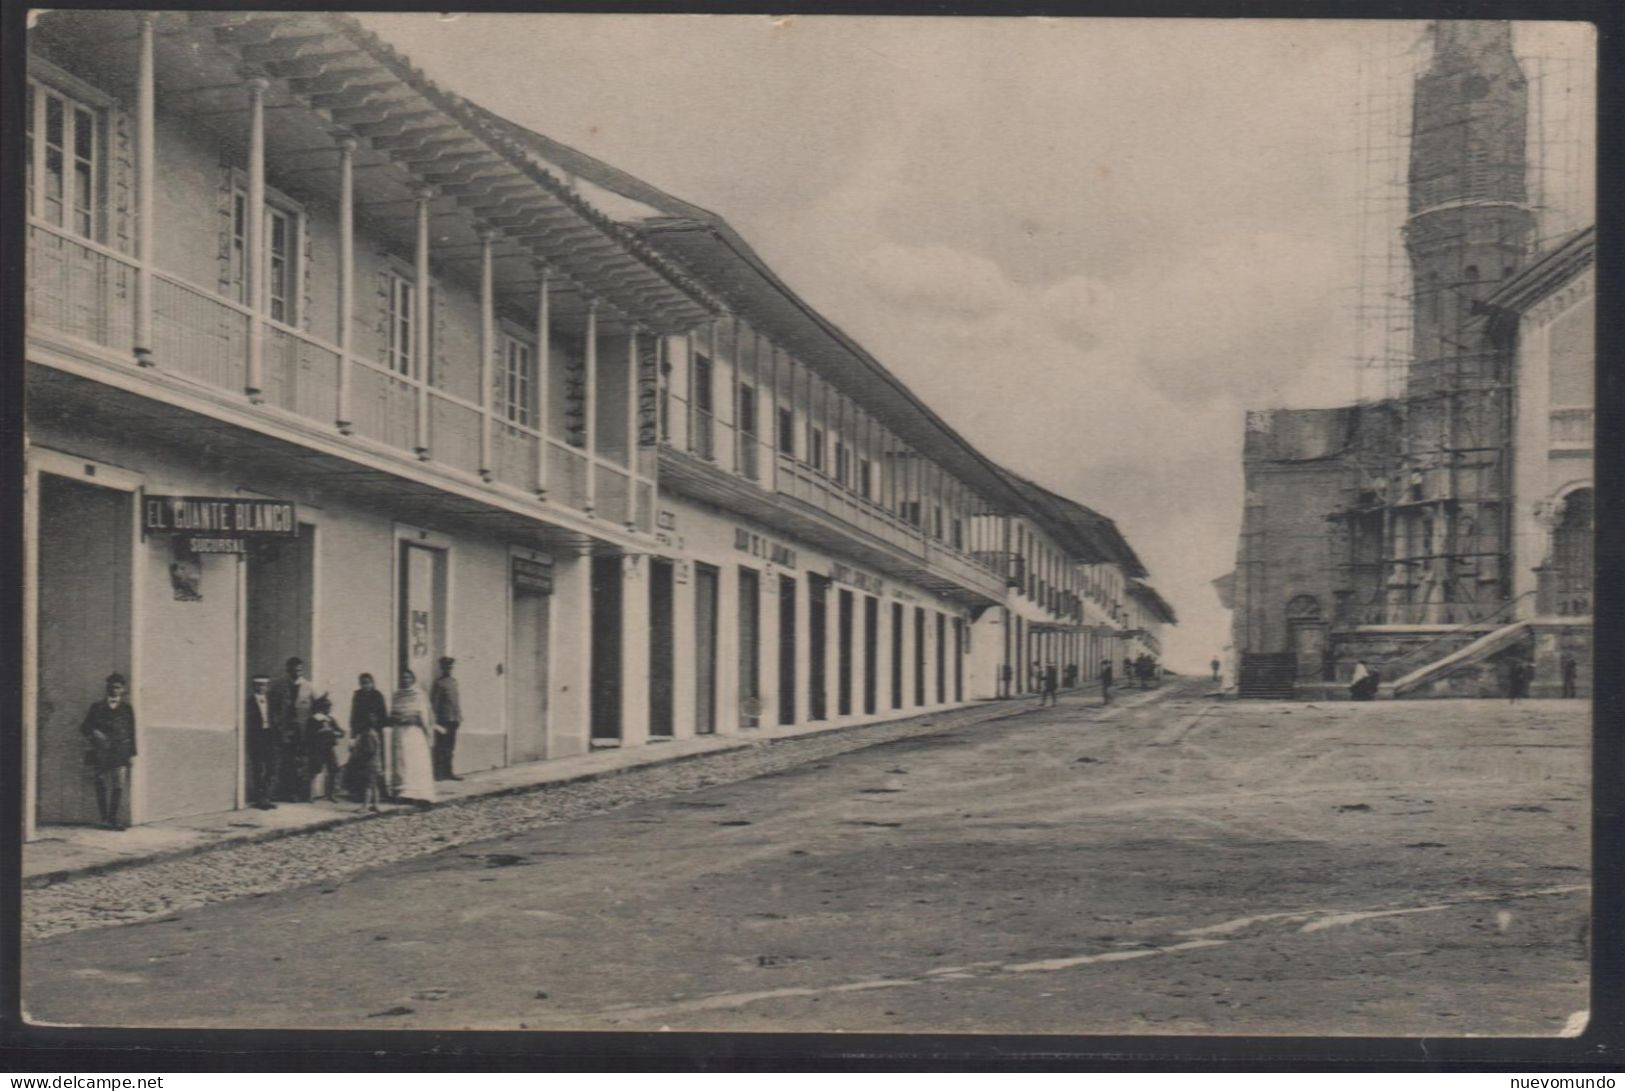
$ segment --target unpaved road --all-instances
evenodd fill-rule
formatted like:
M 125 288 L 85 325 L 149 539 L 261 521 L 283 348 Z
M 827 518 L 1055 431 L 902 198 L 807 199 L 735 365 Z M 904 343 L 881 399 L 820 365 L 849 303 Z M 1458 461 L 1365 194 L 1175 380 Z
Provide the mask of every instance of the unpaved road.
M 603 1029 L 1555 1036 L 1586 1007 L 1588 710 L 1581 702 L 1388 702 L 1320 705 L 1206 701 L 1189 682 L 1138 706 L 1103 712 L 1081 697 L 1030 715 L 875 746 L 765 776 L 647 802 L 377 868 L 344 879 L 192 909 L 162 920 L 56 936 L 25 948 L 24 1007 L 40 1022 L 168 1026 Z

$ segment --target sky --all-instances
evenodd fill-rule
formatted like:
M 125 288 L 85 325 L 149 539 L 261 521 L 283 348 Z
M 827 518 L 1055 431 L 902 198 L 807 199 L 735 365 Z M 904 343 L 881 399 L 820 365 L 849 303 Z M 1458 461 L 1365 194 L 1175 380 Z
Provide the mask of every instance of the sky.
M 955 428 L 996 461 L 1115 518 L 1182 622 L 1163 638 L 1167 665 L 1198 670 L 1229 645 L 1229 621 L 1209 583 L 1233 568 L 1242 507 L 1241 447 L 1246 409 L 1342 404 L 1364 391 L 1356 358 L 1373 344 L 1355 309 L 1386 263 L 1383 240 L 1395 233 L 1403 149 L 1395 150 L 1408 69 L 1427 56 L 1420 22 L 645 15 L 368 14 L 360 17 L 444 87 L 725 217 L 798 294 L 867 348 Z M 1551 23 L 1517 27 L 1518 48 L 1547 73 L 1546 128 L 1573 138 L 1593 54 L 1589 26 Z M 1547 147 L 1566 179 L 1584 167 L 1583 152 Z M 1546 171 L 1552 203 L 1583 204 Z

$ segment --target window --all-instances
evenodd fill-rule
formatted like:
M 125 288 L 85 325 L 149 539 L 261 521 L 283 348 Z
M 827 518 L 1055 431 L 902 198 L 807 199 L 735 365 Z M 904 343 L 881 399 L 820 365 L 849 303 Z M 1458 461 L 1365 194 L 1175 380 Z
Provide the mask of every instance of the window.
M 834 476 L 837 482 L 845 485 L 848 481 L 850 450 L 846 445 L 837 442 L 834 449 L 835 457 L 835 463 Z
M 872 499 L 872 464 L 866 457 L 858 460 L 858 490 L 861 497 L 866 500 Z
M 297 296 L 297 253 L 301 216 L 296 205 L 279 196 L 268 195 L 265 207 L 263 243 L 266 248 L 266 304 L 268 316 L 275 321 L 291 325 L 296 319 L 294 301 Z M 249 304 L 244 274 L 247 249 L 247 193 L 242 187 L 235 187 L 232 196 L 232 239 L 230 259 L 230 276 L 234 296 L 239 303 Z
M 500 379 L 498 412 L 502 419 L 514 424 L 530 427 L 534 425 L 535 355 L 533 346 L 512 336 L 504 335 L 502 339 L 502 374 Z
M 402 375 L 411 375 L 413 371 L 414 306 L 415 302 L 414 287 L 410 279 L 390 271 L 386 276 L 387 283 L 385 300 L 387 324 L 385 351 L 385 362 L 390 369 Z
M 824 467 L 824 434 L 822 430 L 816 427 L 811 427 L 809 433 L 809 456 L 808 460 L 813 469 L 822 471 Z
M 711 359 L 705 355 L 695 354 L 693 358 L 693 370 L 692 379 L 695 416 L 691 450 L 700 457 L 708 460 L 714 458 L 712 417 L 713 405 L 712 374 Z
M 778 449 L 782 454 L 794 455 L 794 420 L 793 409 L 786 407 L 780 407 L 778 411 L 777 438 Z
M 933 505 L 932 536 L 940 541 L 944 538 L 944 528 L 945 530 L 943 510 L 940 505 Z
M 25 138 L 27 165 L 27 188 L 30 212 L 45 222 L 90 240 L 98 237 L 100 229 L 101 123 L 98 111 L 44 83 L 31 79 L 28 84 Z

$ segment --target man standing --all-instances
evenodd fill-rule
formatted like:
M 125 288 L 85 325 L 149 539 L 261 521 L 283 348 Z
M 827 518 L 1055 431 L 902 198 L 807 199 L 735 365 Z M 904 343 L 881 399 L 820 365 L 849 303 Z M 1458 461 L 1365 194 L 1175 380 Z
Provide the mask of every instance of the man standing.
M 1577 694 L 1577 661 L 1570 653 L 1564 652 L 1561 657 L 1560 663 L 1563 698 L 1575 698 Z
M 461 721 L 460 697 L 457 680 L 452 676 L 455 659 L 446 655 L 439 660 L 441 675 L 434 682 L 431 691 L 430 702 L 435 724 L 435 733 L 433 743 L 433 763 L 434 779 L 459 781 L 463 778 L 453 773 L 453 759 L 457 731 Z
M 1221 664 L 1219 658 L 1213 658 L 1210 663 L 1212 675 L 1212 680 L 1217 683 L 1220 679 L 1220 670 Z
M 280 798 L 298 802 L 310 802 L 310 781 L 305 759 L 305 732 L 315 695 L 312 684 L 304 677 L 302 658 L 292 657 L 285 662 L 285 674 L 276 679 L 269 692 L 269 706 L 280 749 Z
M 135 717 L 127 698 L 127 681 L 121 673 L 108 675 L 105 684 L 105 696 L 91 705 L 81 725 L 81 731 L 90 747 L 85 758 L 94 775 L 101 827 L 113 830 L 125 830 L 121 807 L 128 786 L 130 765 L 136 752 Z
M 1102 697 L 1102 706 L 1109 705 L 1113 678 L 1113 667 L 1110 659 L 1102 659 L 1101 666 L 1100 680 Z
M 1041 694 L 1040 707 L 1044 707 L 1045 703 L 1052 705 L 1058 704 L 1057 667 L 1053 664 L 1049 664 L 1044 669 L 1042 677 L 1043 683 Z
M 278 765 L 279 741 L 273 716 L 270 711 L 268 689 L 270 678 L 264 674 L 256 674 L 251 681 L 251 691 L 246 700 L 244 719 L 248 765 L 248 785 L 251 806 L 263 810 L 275 809 L 276 805 L 271 798 L 276 786 Z

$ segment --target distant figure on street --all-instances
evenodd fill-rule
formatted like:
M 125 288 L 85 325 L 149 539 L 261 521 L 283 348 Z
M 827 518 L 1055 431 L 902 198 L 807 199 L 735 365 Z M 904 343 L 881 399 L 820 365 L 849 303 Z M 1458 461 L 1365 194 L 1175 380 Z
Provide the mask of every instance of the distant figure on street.
M 1100 680 L 1102 699 L 1102 706 L 1110 705 L 1111 687 L 1113 679 L 1113 667 L 1110 659 L 1101 659 L 1101 667 Z
M 94 777 L 100 823 L 104 829 L 123 830 L 127 828 L 121 808 L 128 788 L 130 765 L 136 753 L 136 726 L 134 713 L 128 699 L 128 686 L 123 674 L 113 673 L 106 678 L 104 697 L 90 705 L 80 729 L 89 746 L 84 758 Z
M 1008 663 L 1001 665 L 1000 676 L 1000 697 L 1012 697 L 1013 667 Z
M 276 807 L 273 797 L 277 789 L 281 741 L 271 709 L 268 691 L 270 679 L 265 673 L 252 676 L 250 692 L 246 698 L 244 718 L 248 767 L 248 790 L 251 805 L 257 809 L 268 810 Z
M 1035 658 L 1032 662 L 1030 669 L 1030 690 L 1034 692 L 1041 692 L 1043 683 L 1043 669 L 1041 661 Z
M 439 660 L 441 675 L 435 681 L 431 689 L 430 701 L 434 717 L 434 737 L 433 741 L 434 779 L 457 781 L 463 779 L 453 772 L 453 759 L 457 731 L 461 723 L 460 694 L 457 681 L 453 676 L 454 658 L 446 656 Z
M 1122 662 L 1122 673 L 1123 681 L 1125 686 L 1129 685 L 1136 677 L 1134 661 L 1125 655 Z
M 391 743 L 391 766 L 390 785 L 394 799 L 422 802 L 432 801 L 436 795 L 431 754 L 428 701 L 418 684 L 414 671 L 403 669 L 390 703 Z
M 1519 699 L 1527 696 L 1532 671 L 1524 659 L 1520 656 L 1514 655 L 1508 662 L 1508 697 L 1509 703 L 1515 702 Z
M 335 749 L 344 732 L 331 715 L 331 700 L 324 694 L 314 699 L 306 734 L 306 752 L 308 756 L 307 775 L 313 778 L 319 773 L 323 776 L 323 799 L 329 802 L 337 801 L 335 793 L 340 772 Z
M 285 673 L 273 682 L 269 691 L 270 709 L 280 748 L 279 798 L 299 802 L 310 802 L 310 776 L 307 763 L 305 734 L 315 696 L 313 686 L 304 676 L 304 663 L 299 657 L 290 657 L 285 664 Z
M 1578 665 L 1576 659 L 1570 654 L 1566 652 L 1561 656 L 1560 664 L 1562 687 L 1562 697 L 1566 699 L 1577 697 L 1577 675 Z
M 1351 700 L 1360 701 L 1369 701 L 1375 697 L 1380 681 L 1378 673 L 1370 667 L 1364 659 L 1357 661 L 1350 681 L 1349 690 Z
M 1220 674 L 1221 662 L 1217 657 L 1210 661 L 1210 666 L 1212 674 L 1212 680 L 1216 682 L 1220 681 Z
M 1053 705 L 1058 704 L 1058 674 L 1057 667 L 1053 664 L 1048 664 L 1043 671 L 1043 683 L 1041 693 L 1040 707 L 1044 707 L 1046 703 Z

